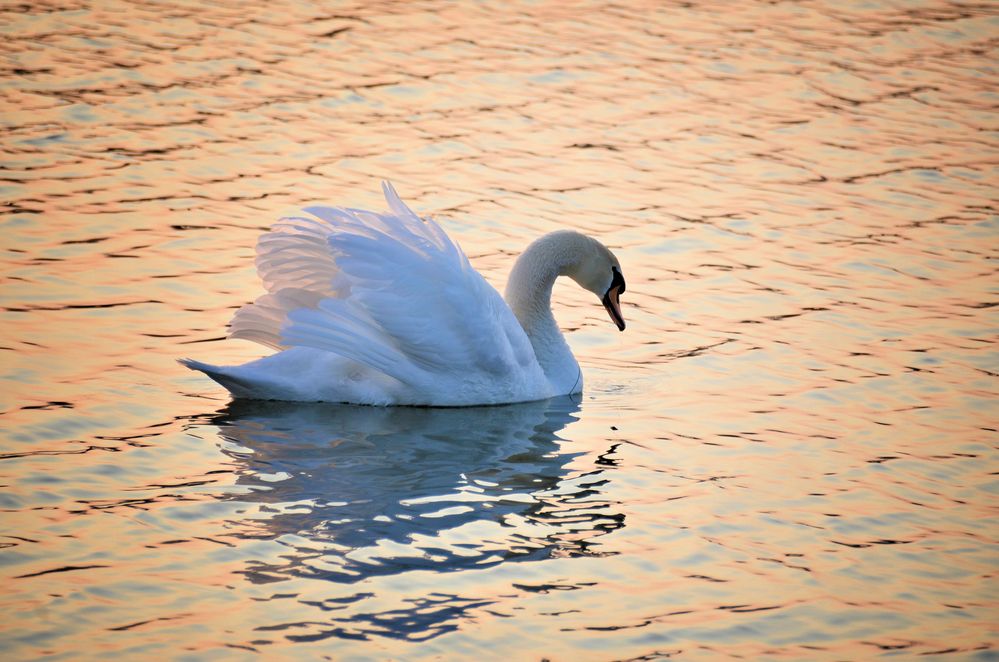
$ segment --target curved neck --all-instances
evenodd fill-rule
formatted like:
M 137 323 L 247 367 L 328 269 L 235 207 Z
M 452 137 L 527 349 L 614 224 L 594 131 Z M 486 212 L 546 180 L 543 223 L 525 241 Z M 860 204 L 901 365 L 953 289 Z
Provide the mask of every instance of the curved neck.
M 535 249 L 538 242 L 534 242 L 517 260 L 510 274 L 504 297 L 528 336 L 532 338 L 532 332 L 540 332 L 545 324 L 555 325 L 550 303 L 553 284 L 559 273 L 558 266 L 548 260 Z
M 555 281 L 575 260 L 568 251 L 558 250 L 552 235 L 546 235 L 532 243 L 517 260 L 510 274 L 504 297 L 532 344 L 538 361 L 545 373 L 557 388 L 561 388 L 564 380 L 574 381 L 579 377 L 577 364 L 551 312 L 551 292 Z M 565 388 L 573 387 L 570 382 Z

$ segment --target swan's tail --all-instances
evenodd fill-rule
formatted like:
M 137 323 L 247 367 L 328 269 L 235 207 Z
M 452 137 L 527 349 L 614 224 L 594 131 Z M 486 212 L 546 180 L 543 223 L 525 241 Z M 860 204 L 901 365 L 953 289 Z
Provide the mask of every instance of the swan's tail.
M 232 375 L 229 368 L 209 364 L 187 358 L 178 359 L 179 363 L 190 369 L 200 371 L 225 388 L 235 397 L 253 397 L 253 389 L 252 385 Z

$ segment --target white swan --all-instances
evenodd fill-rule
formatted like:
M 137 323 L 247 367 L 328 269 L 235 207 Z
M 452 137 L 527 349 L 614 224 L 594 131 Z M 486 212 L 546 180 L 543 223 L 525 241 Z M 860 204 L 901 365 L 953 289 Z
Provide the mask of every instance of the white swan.
M 239 398 L 388 405 L 460 406 L 522 402 L 581 392 L 581 371 L 551 313 L 550 298 L 555 277 L 566 275 L 601 298 L 612 320 L 623 332 L 625 325 L 618 300 L 626 285 L 617 258 L 600 242 L 574 231 L 556 231 L 535 240 L 515 262 L 506 290 L 506 303 L 470 264 L 462 251 L 433 220 L 419 218 L 401 201 L 388 181 L 382 186 L 391 214 L 322 206 L 305 209 L 315 218 L 284 218 L 258 241 L 256 265 L 268 293 L 237 311 L 230 325 L 229 337 L 249 339 L 282 351 L 239 366 L 220 367 L 185 358 L 180 363 L 206 374 Z

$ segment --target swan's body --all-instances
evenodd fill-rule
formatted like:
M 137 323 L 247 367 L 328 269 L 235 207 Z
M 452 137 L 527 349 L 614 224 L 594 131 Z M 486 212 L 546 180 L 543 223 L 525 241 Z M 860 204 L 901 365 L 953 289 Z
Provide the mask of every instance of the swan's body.
M 551 288 L 557 276 L 566 274 L 599 296 L 621 331 L 624 327 L 617 298 L 625 286 L 616 257 L 598 241 L 569 230 L 547 234 L 531 244 L 515 263 L 506 291 L 506 301 L 472 268 L 463 252 L 436 223 L 415 216 L 387 183 L 382 186 L 392 213 L 322 207 L 305 209 L 316 218 L 283 218 L 258 243 L 257 267 L 268 293 L 237 311 L 230 326 L 230 337 L 251 339 L 282 351 L 240 366 L 218 367 L 185 358 L 184 365 L 203 372 L 239 398 L 389 405 L 456 406 L 521 402 L 580 392 L 583 384 L 580 369 L 551 314 Z

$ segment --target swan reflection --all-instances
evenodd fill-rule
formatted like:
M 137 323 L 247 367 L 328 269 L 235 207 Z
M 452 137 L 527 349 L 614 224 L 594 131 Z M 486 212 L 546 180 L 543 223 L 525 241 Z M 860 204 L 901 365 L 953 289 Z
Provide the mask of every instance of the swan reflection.
M 597 555 L 594 538 L 623 526 L 623 515 L 612 512 L 599 487 L 607 481 L 601 470 L 582 472 L 567 468 L 571 459 L 581 454 L 565 452 L 558 433 L 577 417 L 578 405 L 569 397 L 515 405 L 453 409 L 372 407 L 235 401 L 213 420 L 225 442 L 222 449 L 241 465 L 236 483 L 251 489 L 228 498 L 255 504 L 254 516 L 236 522 L 241 536 L 275 540 L 290 549 L 278 557 L 251 562 L 247 575 L 252 582 L 268 582 L 290 576 L 315 577 L 346 583 L 416 569 L 450 571 L 559 556 Z

